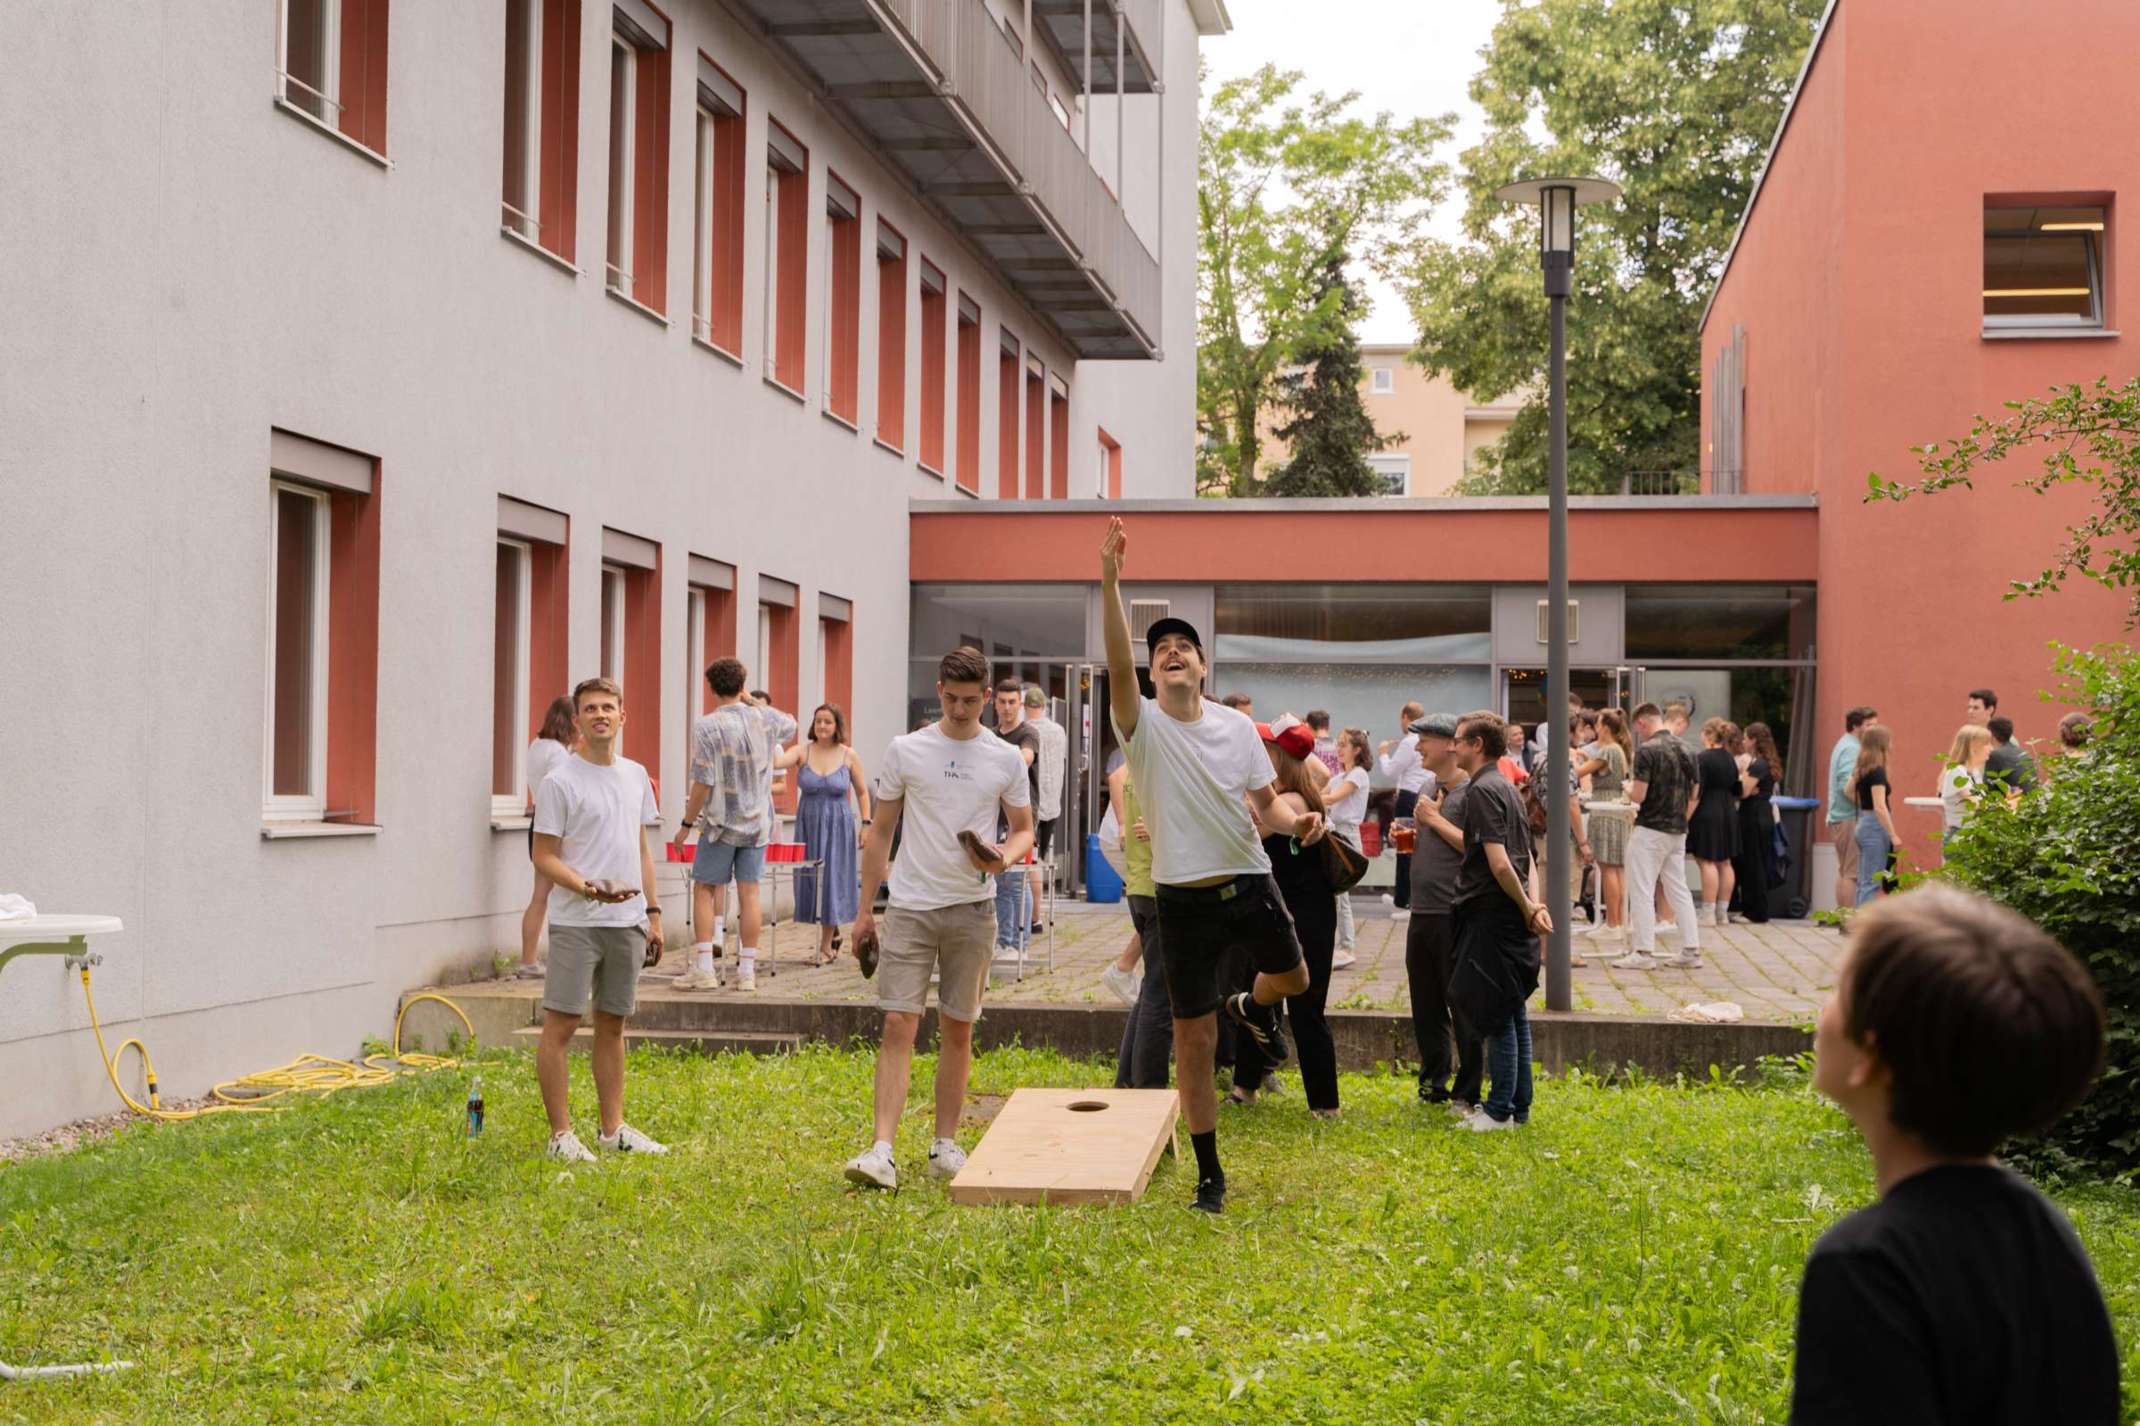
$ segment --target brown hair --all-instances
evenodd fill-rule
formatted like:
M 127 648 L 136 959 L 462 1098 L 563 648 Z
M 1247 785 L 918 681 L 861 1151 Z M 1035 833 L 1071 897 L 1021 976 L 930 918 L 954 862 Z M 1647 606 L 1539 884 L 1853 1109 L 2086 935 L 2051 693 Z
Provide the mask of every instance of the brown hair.
M 1276 742 L 1266 742 L 1265 746 L 1275 765 L 1277 792 L 1298 794 L 1309 810 L 1320 813 L 1327 809 L 1320 791 L 1307 772 L 1304 760 L 1292 754 Z
M 1705 721 L 1700 730 L 1700 737 L 1721 747 L 1727 746 L 1732 727 L 1728 719 L 1718 716 L 1713 716 Z
M 1341 750 L 1346 739 L 1350 741 L 1354 750 L 1353 756 L 1345 770 L 1365 766 L 1370 750 L 1369 736 L 1365 729 L 1347 727 L 1339 734 Z M 1340 751 L 1340 762 L 1346 762 L 1345 756 Z
M 1230 692 L 1222 697 L 1220 701 L 1223 706 L 1237 710 L 1244 705 L 1252 705 L 1253 700 L 1251 695 L 1238 692 Z
M 989 660 L 977 649 L 969 645 L 957 648 L 943 656 L 939 663 L 938 680 L 942 684 L 965 683 L 988 685 L 992 669 Z
M 1643 702 L 1634 709 L 1631 715 L 1631 721 L 1639 721 L 1645 718 L 1661 718 L 1661 711 L 1654 702 Z
M 1677 700 L 1666 702 L 1661 711 L 1662 718 L 1667 722 L 1678 720 L 1683 721 L 1689 716 L 1690 710 L 1685 702 Z
M 561 696 L 552 700 L 544 715 L 538 737 L 570 746 L 575 742 L 577 735 L 573 720 L 576 712 L 575 699 Z
M 2086 746 L 2092 730 L 2092 723 L 2088 714 L 2081 712 L 2070 712 L 2062 717 L 2057 726 L 2057 733 L 2062 746 L 2069 750 L 2079 750 Z
M 818 713 L 831 713 L 835 726 L 835 743 L 844 746 L 849 742 L 847 723 L 844 712 L 838 704 L 828 703 L 821 704 L 813 711 L 807 736 L 811 743 L 816 742 L 814 730 Z
M 747 670 L 740 661 L 731 656 L 714 660 L 707 668 L 704 675 L 710 689 L 719 697 L 731 698 L 744 691 L 747 680 Z
M 2079 960 L 2040 927 L 2012 910 L 1951 885 L 1933 883 L 1881 900 L 1852 918 L 1850 951 L 1840 986 L 1847 1036 L 1876 1056 L 1891 1078 L 1891 1121 L 1942 1154 L 1987 1155 L 2012 1136 L 2043 1130 L 2078 1103 L 2103 1065 L 2105 1033 L 2101 995 Z
M 1784 780 L 1783 763 L 1770 727 L 1765 722 L 1755 721 L 1747 725 L 1744 736 L 1747 750 L 1753 757 L 1766 761 L 1773 779 L 1780 786 Z
M 609 694 L 617 699 L 620 707 L 622 706 L 622 694 L 620 686 L 612 680 L 605 677 L 594 677 L 582 681 L 575 687 L 572 697 L 573 706 L 576 714 L 585 695 L 597 692 Z
M 1877 720 L 1878 714 L 1876 709 L 1868 705 L 1861 705 L 1848 710 L 1845 715 L 1846 732 L 1855 733 L 1865 724 Z
M 1851 784 L 1854 795 L 1864 784 L 1866 779 L 1871 773 L 1887 766 L 1891 751 L 1891 731 L 1886 725 L 1876 723 L 1863 726 L 1859 734 L 1861 743 Z
M 1497 715 L 1487 710 L 1480 710 L 1464 715 L 1458 722 L 1457 739 L 1479 738 L 1483 751 L 1489 760 L 1497 760 L 1507 753 L 1508 724 Z
M 1619 747 L 1631 765 L 1633 753 L 1627 717 L 1618 708 L 1606 708 L 1599 713 L 1597 721 L 1601 734 Z

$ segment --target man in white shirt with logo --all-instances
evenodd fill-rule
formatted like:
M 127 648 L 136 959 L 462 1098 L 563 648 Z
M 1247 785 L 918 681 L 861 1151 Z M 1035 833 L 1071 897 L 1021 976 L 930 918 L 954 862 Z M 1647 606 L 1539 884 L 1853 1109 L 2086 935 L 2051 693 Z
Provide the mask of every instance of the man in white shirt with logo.
M 1029 683 L 1023 690 L 1024 720 L 1035 732 L 1040 740 L 1038 798 L 1034 810 L 1036 822 L 1036 857 L 1031 873 L 1032 936 L 1043 934 L 1045 878 L 1049 875 L 1057 821 L 1062 811 L 1068 740 L 1065 728 L 1047 716 L 1048 698 L 1044 688 Z
M 1101 552 L 1110 707 L 1119 738 L 1125 747 L 1151 843 L 1164 973 L 1174 1021 L 1178 1090 L 1199 1173 L 1194 1208 L 1215 1214 L 1223 1209 L 1226 1185 L 1216 1146 L 1216 1012 L 1221 1008 L 1276 1063 L 1290 1056 L 1276 1013 L 1279 1002 L 1308 989 L 1309 977 L 1293 922 L 1275 882 L 1249 807 L 1275 832 L 1311 846 L 1327 831 L 1319 812 L 1296 812 L 1276 795 L 1274 768 L 1251 719 L 1202 696 L 1207 665 L 1196 629 L 1182 619 L 1161 619 L 1146 632 L 1156 699 L 1143 699 L 1119 584 L 1127 543 L 1123 522 L 1111 519 Z M 1222 968 L 1236 952 L 1245 953 L 1258 970 L 1253 991 L 1221 996 Z
M 654 864 L 645 829 L 661 820 L 645 767 L 615 752 L 625 716 L 619 686 L 605 678 L 580 682 L 572 694 L 582 747 L 548 774 L 537 793 L 533 823 L 535 867 L 550 879 L 550 953 L 543 998 L 544 1020 L 537 1055 L 538 1081 L 551 1132 L 548 1154 L 570 1164 L 595 1162 L 570 1123 L 568 1048 L 591 1002 L 594 1022 L 592 1057 L 600 1120 L 599 1148 L 662 1155 L 666 1148 L 624 1122 L 624 1024 L 635 1008 L 637 974 L 659 958 L 662 942 L 660 908 L 652 899 Z
M 992 959 L 996 925 L 992 877 L 1023 859 L 1034 841 L 1028 767 L 1019 752 L 980 724 L 990 676 L 990 662 L 977 650 L 963 646 L 941 659 L 937 687 L 942 719 L 893 740 L 873 784 L 874 814 L 863 856 L 854 952 L 870 974 L 865 950 L 879 935 L 871 908 L 886 876 L 892 839 L 904 823 L 898 859 L 890 865 L 890 901 L 883 921 L 878 1003 L 886 1015 L 875 1072 L 873 1146 L 845 1166 L 846 1179 L 862 1187 L 896 1188 L 894 1141 L 910 1083 L 912 1054 L 933 973 L 937 976 L 941 1044 L 935 1083 L 935 1136 L 927 1158 L 930 1176 L 954 1177 L 966 1159 L 954 1137 L 970 1075 L 973 1033 Z M 1004 846 L 993 846 L 1000 816 L 1010 829 Z

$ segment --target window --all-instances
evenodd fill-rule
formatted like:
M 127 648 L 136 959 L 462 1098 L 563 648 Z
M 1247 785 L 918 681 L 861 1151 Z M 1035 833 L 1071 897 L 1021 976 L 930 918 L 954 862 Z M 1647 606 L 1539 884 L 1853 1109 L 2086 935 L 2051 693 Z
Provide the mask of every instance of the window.
M 911 646 L 916 650 L 947 649 L 966 644 L 986 650 L 1001 648 L 1007 656 L 1077 659 L 1086 652 L 1087 587 L 1079 585 L 1012 584 L 914 584 L 911 593 Z
M 319 122 L 379 155 L 386 151 L 386 111 L 388 0 L 282 0 L 278 99 L 286 107 Z
M 1015 500 L 1020 497 L 1020 377 L 1019 344 L 1007 329 L 999 329 L 999 462 L 998 499 Z
M 600 645 L 599 658 L 600 676 L 622 683 L 622 655 L 625 643 L 624 620 L 626 602 L 624 589 L 625 571 L 604 563 L 601 574 Z
M 846 598 L 820 593 L 819 598 L 820 700 L 837 706 L 847 715 L 852 737 L 852 605 Z
M 1411 456 L 1407 453 L 1385 453 L 1366 456 L 1367 463 L 1380 479 L 1383 487 L 1382 493 L 1389 496 L 1405 496 L 1409 491 Z
M 858 427 L 860 222 L 858 195 L 835 175 L 828 172 L 825 220 L 826 254 L 826 411 L 850 427 Z
M 686 767 L 689 763 L 692 726 L 696 719 L 712 710 L 713 697 L 704 672 L 716 659 L 733 655 L 736 651 L 735 570 L 732 565 L 691 554 L 687 595 L 686 664 L 684 683 L 686 698 L 684 725 Z
M 1985 330 L 2043 328 L 2101 328 L 2104 324 L 2102 253 L 2106 211 L 2102 206 L 2050 207 L 2007 207 L 1987 205 L 1984 212 L 1983 323 Z
M 616 0 L 613 11 L 610 75 L 607 288 L 655 313 L 665 312 L 666 202 L 668 107 L 668 21 L 641 0 Z
M 801 396 L 805 380 L 807 276 L 807 151 L 776 119 L 768 125 L 765 220 L 766 280 L 766 378 Z
M 506 0 L 506 55 L 502 206 L 504 231 L 536 245 L 569 264 L 574 261 L 578 149 L 580 0 Z
M 271 433 L 267 522 L 267 624 L 264 660 L 263 820 L 271 822 L 371 821 L 375 803 L 378 605 L 378 511 L 376 463 L 372 457 L 279 430 Z
M 1049 383 L 1049 498 L 1066 501 L 1069 497 L 1069 406 L 1067 384 L 1058 374 Z
M 1478 585 L 1303 584 L 1218 586 L 1215 593 L 1216 658 L 1265 662 L 1392 663 L 1490 661 L 1492 613 L 1488 588 Z
M 733 80 L 701 54 L 698 73 L 693 310 L 693 335 L 732 356 L 740 357 L 742 338 L 744 236 L 744 179 L 745 95 Z
M 978 304 L 961 292 L 957 312 L 957 409 L 958 433 L 956 478 L 958 486 L 975 495 L 981 491 L 981 391 L 982 337 Z
M 1098 430 L 1098 493 L 1101 499 L 1121 499 L 1122 481 L 1122 448 L 1103 427 Z
M 1391 394 L 1394 388 L 1394 377 L 1392 368 L 1384 366 L 1371 367 L 1371 394 Z
M 919 270 L 921 341 L 919 465 L 939 475 L 945 471 L 947 322 L 947 291 L 944 273 L 922 258 Z
M 660 634 L 660 548 L 655 542 L 614 529 L 603 529 L 601 673 L 622 688 L 628 724 L 617 746 L 648 765 L 650 775 L 657 777 L 661 706 L 659 666 Z
M 876 424 L 877 439 L 894 450 L 905 449 L 907 268 L 907 242 L 899 231 L 880 219 L 877 224 L 876 265 L 878 302 Z
M 1813 591 L 1806 587 L 1739 585 L 1628 586 L 1625 595 L 1625 652 L 1630 660 L 1811 658 L 1812 649 Z
M 525 768 L 524 734 L 528 725 L 530 704 L 527 659 L 530 637 L 532 551 L 526 543 L 501 537 L 497 544 L 494 637 L 492 816 L 516 817 L 524 810 Z
M 1038 358 L 1029 356 L 1025 370 L 1025 465 L 1027 498 L 1038 500 L 1046 497 L 1045 445 L 1047 426 L 1045 369 Z

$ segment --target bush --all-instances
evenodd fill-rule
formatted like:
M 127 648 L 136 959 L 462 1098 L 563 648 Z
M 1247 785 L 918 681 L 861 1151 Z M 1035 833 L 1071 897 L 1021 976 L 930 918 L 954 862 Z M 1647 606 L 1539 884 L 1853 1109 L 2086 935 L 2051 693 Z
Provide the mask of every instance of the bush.
M 2106 1001 L 2108 1040 L 2105 1073 L 2087 1100 L 2032 1149 L 2053 1149 L 2097 1170 L 2129 1175 L 2140 1162 L 2140 662 L 2126 646 L 2088 652 L 2060 649 L 2054 664 L 2065 685 L 2060 697 L 2090 712 L 2094 729 L 2082 755 L 2039 759 L 2039 788 L 2012 809 L 1988 801 L 1946 847 L 1943 875 L 2012 907 L 2052 933 L 2087 963 Z

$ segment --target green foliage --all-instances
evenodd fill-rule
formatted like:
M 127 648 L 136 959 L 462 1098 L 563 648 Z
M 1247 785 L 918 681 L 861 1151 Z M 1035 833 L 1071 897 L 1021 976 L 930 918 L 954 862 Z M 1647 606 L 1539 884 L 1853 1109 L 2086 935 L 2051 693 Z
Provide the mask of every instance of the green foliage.
M 2087 963 L 2106 1001 L 2109 1034 L 2105 1074 L 2087 1101 L 2052 1132 L 2048 1141 L 2069 1157 L 2107 1172 L 2131 1174 L 2140 1160 L 2140 659 L 2123 646 L 2089 652 L 2059 650 L 2057 664 L 2066 700 L 2090 712 L 2094 725 L 2084 754 L 2042 761 L 2039 788 L 2011 809 L 1990 798 L 1946 846 L 1944 875 L 2018 910 L 2049 931 Z
M 1978 415 L 1968 436 L 1956 441 L 1913 448 L 1925 478 L 1909 484 L 1870 474 L 1867 500 L 1903 501 L 1914 495 L 1930 495 L 1958 486 L 1972 489 L 1976 473 L 2026 449 L 2048 446 L 2041 470 L 2015 482 L 2017 487 L 2040 495 L 2074 484 L 2088 488 L 2093 512 L 2068 528 L 2067 538 L 2050 565 L 2032 578 L 2013 580 L 2005 598 L 2038 597 L 2059 590 L 2074 573 L 2114 590 L 2128 591 L 2128 626 L 2140 625 L 2140 377 L 2115 387 L 2100 377 L 2092 388 L 2076 385 L 2054 388 L 2050 397 L 2005 403 L 2012 415 L 1993 421 Z
M 1278 396 L 1279 376 L 1346 322 L 1342 292 L 1324 282 L 1330 258 L 1349 251 L 1409 250 L 1422 214 L 1446 188 L 1448 170 L 1432 153 L 1452 132 L 1453 115 L 1399 122 L 1384 112 L 1366 118 L 1348 113 L 1357 93 L 1296 95 L 1303 75 L 1268 65 L 1209 91 L 1200 130 L 1199 207 L 1198 494 L 1217 497 L 1255 493 L 1262 441 L 1261 422 Z
M 1296 1094 L 1221 1116 L 1232 1198 L 1216 1223 L 1188 1210 L 1185 1166 L 1164 1157 L 1143 1203 L 1125 1208 L 960 1208 L 919 1171 L 931 1130 L 929 1056 L 922 1056 L 897 1148 L 906 1184 L 896 1195 L 850 1191 L 838 1166 L 866 1138 L 872 1057 L 817 1048 L 774 1058 L 631 1055 L 629 1113 L 673 1153 L 567 1172 L 539 1155 L 545 1128 L 528 1055 L 498 1050 L 480 1060 L 491 1124 L 472 1142 L 457 1132 L 463 1075 L 418 1076 L 269 1115 L 137 1128 L 79 1151 L 0 1168 L 0 1359 L 11 1363 L 133 1358 L 138 1370 L 80 1381 L 6 1384 L 0 1422 L 986 1422 L 1113 1423 L 1474 1422 L 1486 1425 L 1779 1422 L 1785 1417 L 1798 1280 L 1812 1240 L 1874 1192 L 1859 1138 L 1786 1062 L 1753 1079 L 1544 1078 L 1531 1126 L 1516 1134 L 1471 1135 L 1417 1102 L 1410 1075 L 1345 1075 L 1343 1119 L 1314 1120 Z M 2140 1404 L 2140 1192 L 2094 1183 L 2052 1187 L 2096 1260 L 2124 1353 L 2128 1418 Z M 974 1091 L 1107 1082 L 1111 1067 L 1001 1049 L 976 1061 Z M 572 1070 L 582 1132 L 594 1112 L 585 1059 Z M 475 1193 L 410 1192 L 411 1164 L 422 1186 L 465 1175 Z
M 1488 133 L 1460 158 L 1467 206 L 1462 241 L 1427 243 L 1403 283 L 1421 335 L 1414 359 L 1482 400 L 1521 390 L 1529 397 L 1508 433 L 1459 487 L 1467 493 L 1535 493 L 1546 489 L 1548 332 L 1539 266 L 1536 210 L 1510 207 L 1492 196 L 1501 185 L 1535 176 L 1596 174 L 1622 184 L 1621 201 L 1583 210 L 1579 225 L 1575 293 L 1568 305 L 1569 485 L 1576 492 L 1609 492 L 1634 471 L 1691 471 L 1698 464 L 1699 319 L 1809 44 L 1822 0 L 1507 0 L 1471 93 L 1486 111 Z
M 1293 414 L 1273 432 L 1289 446 L 1290 459 L 1260 486 L 1259 494 L 1281 497 L 1370 497 L 1382 494 L 1383 482 L 1366 460 L 1366 454 L 1384 448 L 1403 437 L 1377 433 L 1359 392 L 1364 368 L 1352 324 L 1363 304 L 1356 289 L 1345 279 L 1346 254 L 1335 251 L 1325 260 L 1318 300 L 1334 290 L 1339 296 L 1341 320 L 1309 343 L 1302 366 L 1291 369 L 1281 378 L 1282 406 Z

